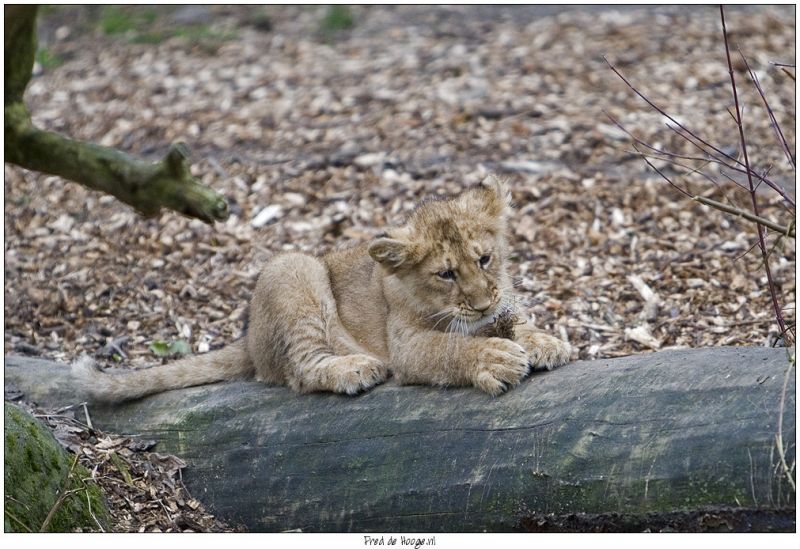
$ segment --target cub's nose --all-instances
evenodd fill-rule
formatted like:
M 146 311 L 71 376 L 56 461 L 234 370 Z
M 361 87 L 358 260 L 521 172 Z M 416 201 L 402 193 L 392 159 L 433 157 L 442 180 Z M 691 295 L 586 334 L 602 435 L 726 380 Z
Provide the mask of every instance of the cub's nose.
M 483 299 L 476 299 L 470 303 L 471 307 L 477 312 L 484 313 L 491 308 L 493 303 L 491 299 L 487 297 Z

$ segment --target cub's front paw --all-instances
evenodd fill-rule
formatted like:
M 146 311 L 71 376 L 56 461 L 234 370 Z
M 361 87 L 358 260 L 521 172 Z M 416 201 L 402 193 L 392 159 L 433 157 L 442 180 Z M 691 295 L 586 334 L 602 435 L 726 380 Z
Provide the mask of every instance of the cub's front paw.
M 572 349 L 569 343 L 555 337 L 548 335 L 531 331 L 527 331 L 518 335 L 516 339 L 526 350 L 530 357 L 531 364 L 536 368 L 542 368 L 551 370 L 568 362 L 572 351 Z
M 496 396 L 519 384 L 530 372 L 529 358 L 524 348 L 511 340 L 493 337 L 486 340 L 479 352 L 476 372 L 474 378 L 474 385 L 483 391 Z
M 353 354 L 354 355 L 339 356 L 334 359 L 331 370 L 331 389 L 335 392 L 356 395 L 386 380 L 388 369 L 380 360 L 367 355 Z

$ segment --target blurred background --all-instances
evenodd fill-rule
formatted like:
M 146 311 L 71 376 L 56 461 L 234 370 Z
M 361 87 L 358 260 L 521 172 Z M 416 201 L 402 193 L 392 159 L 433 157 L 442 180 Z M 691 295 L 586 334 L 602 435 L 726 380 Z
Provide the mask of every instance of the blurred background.
M 212 227 L 170 212 L 145 220 L 114 199 L 57 178 L 5 165 L 5 350 L 70 360 L 83 353 L 134 366 L 156 362 L 165 348 L 194 353 L 223 345 L 240 335 L 246 303 L 262 264 L 280 250 L 322 251 L 371 238 L 387 224 L 398 223 L 424 196 L 456 192 L 494 172 L 508 179 L 517 208 L 511 227 L 514 275 L 522 301 L 541 328 L 572 341 L 581 358 L 611 357 L 675 346 L 781 344 L 752 223 L 688 200 L 648 167 L 633 147 L 633 139 L 606 117 L 605 110 L 633 134 L 657 148 L 697 156 L 697 151 L 611 71 L 603 56 L 659 106 L 736 158 L 740 149 L 717 7 L 401 6 L 60 6 L 40 8 L 39 51 L 25 99 L 38 126 L 157 160 L 175 140 L 189 144 L 193 173 L 229 199 L 231 218 Z M 731 48 L 740 48 L 758 77 L 789 143 L 795 144 L 795 86 L 794 65 L 796 24 L 794 6 L 728 7 L 726 14 Z M 744 113 L 750 159 L 793 198 L 795 174 L 775 140 L 774 129 L 737 53 L 733 61 Z M 744 178 L 711 162 L 685 162 L 716 182 L 660 158 L 650 162 L 692 193 L 747 209 Z M 770 263 L 787 321 L 795 322 L 795 242 L 772 237 Z M 762 215 L 788 223 L 795 218 L 779 195 L 765 186 L 758 191 Z

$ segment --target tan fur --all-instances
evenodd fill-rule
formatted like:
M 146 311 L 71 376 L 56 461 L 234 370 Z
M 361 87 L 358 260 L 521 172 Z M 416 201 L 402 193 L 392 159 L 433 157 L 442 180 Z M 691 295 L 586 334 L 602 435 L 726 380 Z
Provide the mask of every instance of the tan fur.
M 494 320 L 513 310 L 510 279 L 506 271 L 509 195 L 504 183 L 494 178 L 451 199 L 425 202 L 416 209 L 406 223 L 365 244 L 318 258 L 298 253 L 281 254 L 272 259 L 260 274 L 251 303 L 248 333 L 244 340 L 221 350 L 177 361 L 168 366 L 109 376 L 83 361 L 73 368 L 80 386 L 98 400 L 119 401 L 175 388 L 249 376 L 274 385 L 286 385 L 299 392 L 327 391 L 356 394 L 384 381 L 390 372 L 402 383 L 447 386 L 473 385 L 494 396 L 520 383 L 534 365 L 550 369 L 568 361 L 571 349 L 568 343 L 539 332 L 528 323 L 501 330 Z M 439 275 L 447 271 L 454 273 L 454 280 Z M 481 266 L 480 258 L 489 255 L 489 261 Z M 513 340 L 496 335 L 513 334 Z

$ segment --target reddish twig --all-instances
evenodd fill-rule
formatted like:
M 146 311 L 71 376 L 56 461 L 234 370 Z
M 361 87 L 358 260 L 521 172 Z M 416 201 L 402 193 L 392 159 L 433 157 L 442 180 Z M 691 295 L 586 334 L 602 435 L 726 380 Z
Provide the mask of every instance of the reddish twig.
M 710 155 L 706 150 L 700 149 L 709 156 L 704 157 L 700 157 L 678 154 L 658 148 L 649 143 L 644 141 L 628 130 L 608 112 L 603 110 L 604 113 L 614 125 L 629 136 L 637 143 L 644 147 L 653 151 L 658 154 L 669 157 L 687 160 L 716 163 L 738 172 L 745 173 L 744 170 L 731 165 Z
M 760 96 L 767 112 L 772 126 L 776 134 L 776 136 L 792 168 L 796 168 L 795 159 L 791 152 L 790 148 L 771 108 L 757 76 L 751 68 L 744 54 L 737 48 L 738 51 Z
M 748 188 L 744 185 L 739 182 L 731 176 L 724 171 L 720 169 L 720 175 L 724 177 L 729 181 L 742 189 L 748 192 Z
M 701 170 L 678 162 L 672 158 L 665 158 L 652 154 L 644 153 L 638 150 L 635 146 L 636 153 L 643 158 L 650 158 L 664 161 L 698 175 L 704 178 L 713 184 L 725 197 L 727 199 L 732 202 L 718 182 L 709 175 Z M 744 188 L 743 186 L 723 173 L 721 171 L 721 174 L 726 176 L 729 180 L 738 186 Z M 687 189 L 687 193 L 693 196 L 697 193 L 692 193 Z
M 766 169 L 764 172 L 765 175 L 769 173 L 772 169 L 773 165 L 771 163 Z M 756 189 L 757 191 L 759 187 L 763 181 L 764 180 L 760 181 L 756 184 Z
M 726 162 L 717 157 L 712 155 L 681 132 L 677 131 L 675 127 L 667 125 L 668 128 L 697 148 L 708 156 L 702 157 L 683 155 L 660 149 L 642 140 L 629 131 L 609 113 L 605 110 L 603 111 L 612 123 L 629 136 L 636 142 L 642 146 L 662 155 L 680 159 L 715 163 L 742 174 L 749 174 L 746 170 Z M 768 186 L 780 194 L 784 200 L 794 207 L 796 203 L 777 184 L 766 177 L 768 171 L 760 175 L 752 170 L 748 172 L 758 178 L 760 182 L 766 183 Z M 732 179 L 730 180 L 745 189 L 748 189 Z
M 621 73 L 604 55 L 603 58 L 612 70 L 627 86 L 650 106 L 660 114 L 666 118 L 676 126 L 701 143 L 705 146 L 719 154 L 727 158 L 731 161 L 744 167 L 746 167 L 742 162 L 708 142 L 686 127 L 673 117 L 667 113 L 631 84 Z
M 720 11 L 725 50 L 735 107 L 737 124 L 744 163 L 746 167 L 753 211 L 755 215 L 760 217 L 755 187 L 752 176 L 747 150 L 747 144 L 745 136 L 734 73 L 731 61 L 724 15 L 724 8 L 720 4 Z M 763 224 L 756 222 L 759 245 L 761 250 L 770 293 L 777 322 L 781 331 L 786 331 L 786 326 L 778 299 L 769 264 Z
M 734 257 L 733 262 L 739 261 L 741 259 L 749 254 L 752 250 L 758 246 L 758 242 L 755 242 L 743 253 L 738 256 Z M 769 321 L 772 322 L 771 318 Z
M 778 184 L 766 177 L 769 170 L 760 175 L 746 164 L 744 170 L 721 161 L 709 153 L 700 145 L 696 143 L 689 137 L 674 127 L 667 125 L 668 128 L 704 153 L 709 156 L 708 160 L 714 162 L 714 161 L 733 170 L 746 175 L 750 178 L 754 176 L 760 180 L 759 183 L 765 183 L 776 192 L 787 202 L 794 208 L 795 202 Z M 728 113 L 730 113 L 735 124 L 736 120 L 728 108 Z
M 691 199 L 693 198 L 693 195 L 678 186 L 669 178 L 662 172 L 652 164 L 649 160 L 634 144 L 633 146 L 647 164 L 649 166 L 658 174 L 670 185 L 684 195 Z

